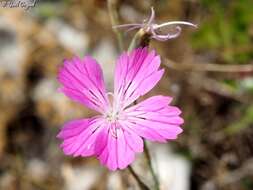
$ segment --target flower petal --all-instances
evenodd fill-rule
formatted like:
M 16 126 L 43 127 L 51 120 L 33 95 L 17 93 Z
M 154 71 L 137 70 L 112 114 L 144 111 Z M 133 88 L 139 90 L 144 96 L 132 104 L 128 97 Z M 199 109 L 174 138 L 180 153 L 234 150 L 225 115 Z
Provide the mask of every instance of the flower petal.
M 147 46 L 146 48 L 139 48 L 135 50 L 129 54 L 124 52 L 119 58 L 117 62 L 115 74 L 114 85 L 114 91 L 115 103 L 119 107 L 124 108 L 129 105 L 136 100 L 136 99 L 150 91 L 158 82 L 161 78 L 163 74 L 164 70 L 158 70 L 160 65 L 160 56 L 156 55 L 155 51 L 148 52 Z
M 82 60 L 77 57 L 70 60 L 65 60 L 64 65 L 60 68 L 59 72 L 58 77 L 59 82 L 63 85 L 60 89 L 64 94 L 72 99 L 85 105 L 86 106 L 99 112 L 103 112 L 108 106 L 108 98 L 106 94 L 104 82 L 103 75 L 101 68 L 95 60 L 88 56 L 87 56 Z
M 61 147 L 66 155 L 81 156 L 89 156 L 96 155 L 98 150 L 97 147 L 101 145 L 101 135 L 106 129 L 107 128 L 103 126 L 104 122 L 105 121 L 101 118 L 97 117 L 93 117 L 93 118 L 77 120 L 71 121 L 65 124 L 63 128 L 61 130 L 57 137 L 63 140 Z
M 114 171 L 118 169 L 123 169 L 125 168 L 134 161 L 135 156 L 135 152 L 139 152 L 143 151 L 143 140 L 137 135 L 133 133 L 130 133 L 126 131 L 121 127 L 123 126 L 117 126 L 116 132 L 110 133 L 109 132 L 107 144 L 104 148 L 104 149 L 98 157 L 101 163 L 102 164 L 106 166 L 111 170 Z M 110 127 L 111 129 L 114 127 Z
M 135 133 L 140 136 L 152 141 L 166 142 L 166 140 L 172 139 L 176 139 L 178 134 L 182 133 L 180 126 L 185 121 L 179 116 L 181 113 L 180 109 L 174 106 L 169 106 L 168 104 L 172 99 L 171 97 L 161 96 L 154 96 L 147 99 L 140 103 L 125 110 L 125 116 L 128 118 L 122 122 L 126 130 L 131 131 Z

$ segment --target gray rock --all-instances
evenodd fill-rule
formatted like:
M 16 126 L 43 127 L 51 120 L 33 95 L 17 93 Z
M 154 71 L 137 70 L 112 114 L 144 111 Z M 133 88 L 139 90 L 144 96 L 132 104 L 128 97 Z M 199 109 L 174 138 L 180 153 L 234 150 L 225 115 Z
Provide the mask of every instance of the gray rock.
M 181 156 L 175 154 L 169 149 L 168 144 L 160 144 L 157 146 L 153 144 L 152 145 L 156 147 L 150 149 L 153 150 L 152 154 L 152 158 L 154 158 L 154 165 L 156 169 L 157 167 L 157 172 L 159 175 L 161 185 L 161 189 L 166 190 L 188 190 L 190 189 L 190 185 L 189 183 L 191 168 L 190 164 L 186 159 Z
M 116 49 L 114 46 L 112 41 L 108 39 L 104 39 L 98 44 L 93 53 L 94 58 L 98 61 L 101 66 L 103 70 L 103 72 L 107 86 L 108 90 L 112 91 L 113 82 L 114 78 L 114 70 L 116 62 L 117 54 Z
M 0 55 L 1 59 L 0 64 L 0 77 L 1 75 L 2 74 L 7 74 L 13 76 L 19 76 L 21 73 L 23 60 L 24 58 L 24 50 L 18 42 L 16 34 L 15 29 L 3 16 L 1 19 L 0 17 L 0 45 L 1 43 L 0 50 Z
M 79 166 L 75 167 L 68 164 L 62 166 L 62 173 L 65 183 L 65 190 L 89 190 L 97 181 L 101 174 L 101 172 L 99 168 L 92 167 Z
M 48 22 L 46 27 L 53 33 L 58 40 L 61 45 L 68 49 L 75 54 L 79 55 L 83 55 L 86 53 L 89 41 L 88 39 L 89 39 L 87 35 L 84 31 L 80 31 L 71 26 L 63 21 L 59 19 L 50 19 Z

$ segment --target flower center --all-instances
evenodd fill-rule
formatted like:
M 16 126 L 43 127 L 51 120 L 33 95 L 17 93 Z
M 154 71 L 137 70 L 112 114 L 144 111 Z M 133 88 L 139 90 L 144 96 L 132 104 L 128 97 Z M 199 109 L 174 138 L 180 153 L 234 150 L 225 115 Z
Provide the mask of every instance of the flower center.
M 106 117 L 107 121 L 111 122 L 112 123 L 116 122 L 119 118 L 119 112 L 116 112 L 112 110 L 113 111 L 108 112 L 105 117 Z
M 122 130 L 121 129 L 118 124 L 118 120 L 120 119 L 120 113 L 112 110 L 110 111 L 105 115 L 105 119 L 110 123 L 110 133 L 113 137 L 117 138 L 118 136 L 118 130 Z

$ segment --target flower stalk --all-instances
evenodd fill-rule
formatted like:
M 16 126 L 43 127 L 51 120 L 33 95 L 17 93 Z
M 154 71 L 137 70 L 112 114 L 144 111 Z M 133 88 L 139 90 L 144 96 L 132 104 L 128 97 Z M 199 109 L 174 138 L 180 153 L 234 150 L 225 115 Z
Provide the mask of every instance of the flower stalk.
M 128 52 L 130 52 L 134 49 L 138 47 L 145 47 L 149 45 L 150 39 L 150 35 L 147 33 L 142 29 L 140 29 L 134 36 L 130 43 L 128 50 Z
M 118 8 L 118 0 L 108 0 L 107 3 L 108 10 L 112 26 L 120 24 L 119 23 L 119 15 L 117 10 Z M 115 33 L 117 38 L 118 44 L 120 51 L 123 51 L 124 50 L 123 39 L 122 33 L 120 32 L 118 28 L 113 28 L 114 33 Z
M 144 139 L 144 154 L 147 160 L 147 161 L 149 168 L 150 171 L 154 181 L 155 190 L 160 190 L 160 184 L 157 176 L 152 165 L 152 162 L 150 152 L 147 145 L 146 141 Z
M 133 169 L 131 165 L 129 165 L 128 168 L 129 172 L 130 172 L 137 182 L 141 190 L 150 190 L 148 186 L 143 182 Z

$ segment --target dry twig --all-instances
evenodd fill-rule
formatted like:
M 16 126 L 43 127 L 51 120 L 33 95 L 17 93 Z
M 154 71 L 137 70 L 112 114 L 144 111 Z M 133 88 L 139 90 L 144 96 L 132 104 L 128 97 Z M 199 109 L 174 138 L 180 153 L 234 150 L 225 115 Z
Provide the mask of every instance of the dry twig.
M 206 72 L 204 71 L 211 72 L 220 72 L 239 73 L 243 72 L 246 73 L 253 72 L 253 64 L 235 65 L 225 65 L 210 63 L 175 63 L 174 61 L 167 59 L 166 58 L 163 62 L 163 64 L 169 68 L 176 69 L 174 70 L 191 71 L 195 71 Z

